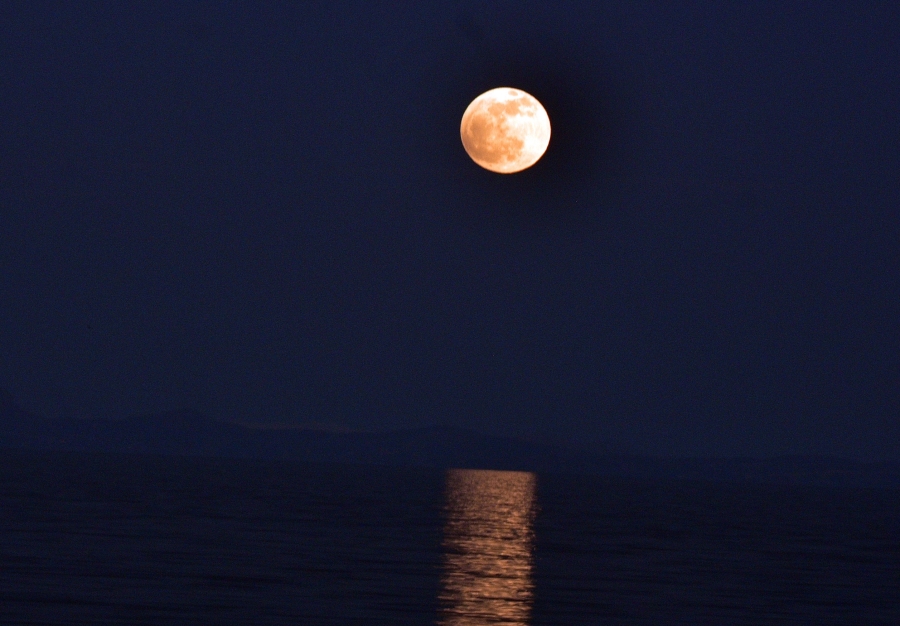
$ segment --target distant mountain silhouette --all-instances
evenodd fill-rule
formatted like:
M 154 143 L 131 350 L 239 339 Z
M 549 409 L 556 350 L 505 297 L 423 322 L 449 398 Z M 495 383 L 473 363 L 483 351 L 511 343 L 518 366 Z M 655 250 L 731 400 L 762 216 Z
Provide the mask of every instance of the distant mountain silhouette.
M 171 412 L 115 420 L 42 418 L 21 409 L 10 394 L 0 390 L 0 448 L 12 450 L 89 452 L 264 459 L 288 461 L 434 467 L 485 468 L 615 476 L 649 480 L 668 479 L 900 487 L 900 463 L 863 463 L 844 459 L 802 456 L 782 457 L 771 459 L 672 459 L 632 456 L 595 456 L 584 451 L 485 434 L 461 428 L 444 426 L 371 433 L 335 433 L 306 429 L 273 429 L 252 427 L 211 419 L 193 411 Z
M 113 420 L 66 419 L 51 420 L 30 414 L 18 407 L 7 393 L 0 396 L 0 447 L 12 449 L 75 451 L 276 459 L 315 462 L 331 462 L 449 467 L 490 467 L 498 469 L 543 469 L 565 465 L 572 466 L 570 451 L 507 438 L 490 436 L 459 428 L 437 427 L 370 433 L 335 433 L 306 429 L 282 428 L 256 428 L 211 419 L 194 412 L 171 412 Z

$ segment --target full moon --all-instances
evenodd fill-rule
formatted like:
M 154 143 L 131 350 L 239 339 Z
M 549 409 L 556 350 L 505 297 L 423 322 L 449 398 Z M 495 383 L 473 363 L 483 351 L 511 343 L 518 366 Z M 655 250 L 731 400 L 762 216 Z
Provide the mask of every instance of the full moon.
M 505 174 L 516 173 L 532 166 L 539 160 L 548 147 L 551 133 L 550 121 L 546 111 L 537 99 L 522 90 L 508 87 L 500 87 L 488 91 L 475 98 L 463 113 L 460 129 L 461 138 L 465 150 L 475 163 L 488 170 Z

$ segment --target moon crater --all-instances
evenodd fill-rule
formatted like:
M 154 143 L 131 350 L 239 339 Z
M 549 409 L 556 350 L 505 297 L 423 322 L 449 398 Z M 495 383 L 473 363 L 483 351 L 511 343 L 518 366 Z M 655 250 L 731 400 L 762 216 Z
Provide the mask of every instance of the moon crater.
M 548 148 L 550 137 L 550 123 L 548 115 L 540 102 L 528 93 L 514 88 L 500 87 L 481 94 L 469 105 L 464 113 L 460 128 L 462 143 L 469 156 L 480 166 L 494 172 L 507 174 L 521 171 L 535 164 Z

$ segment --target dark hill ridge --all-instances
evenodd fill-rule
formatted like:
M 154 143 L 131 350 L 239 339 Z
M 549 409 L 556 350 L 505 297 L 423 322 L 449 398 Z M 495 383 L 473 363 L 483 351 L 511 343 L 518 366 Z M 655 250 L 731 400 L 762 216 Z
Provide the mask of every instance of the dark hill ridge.
M 801 456 L 766 459 L 671 459 L 631 456 L 595 456 L 583 451 L 536 443 L 513 438 L 487 435 L 466 429 L 445 426 L 372 433 L 336 433 L 305 429 L 258 428 L 211 419 L 193 411 L 171 412 L 114 420 L 46 419 L 21 410 L 10 394 L 0 390 L 0 448 L 39 451 L 64 451 L 263 459 L 291 461 L 434 467 L 461 467 L 523 470 L 630 477 L 650 480 L 669 479 L 900 487 L 900 463 L 864 463 L 843 459 Z

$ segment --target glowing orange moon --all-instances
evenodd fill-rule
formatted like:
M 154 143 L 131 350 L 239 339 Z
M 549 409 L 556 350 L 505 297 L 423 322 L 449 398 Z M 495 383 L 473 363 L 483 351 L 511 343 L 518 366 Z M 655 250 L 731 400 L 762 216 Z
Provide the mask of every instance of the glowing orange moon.
M 546 111 L 537 99 L 522 90 L 508 87 L 500 87 L 488 91 L 475 98 L 464 112 L 460 128 L 462 143 L 469 156 L 480 166 L 494 172 L 506 174 L 518 172 L 534 165 L 548 148 L 551 131 L 550 121 Z

